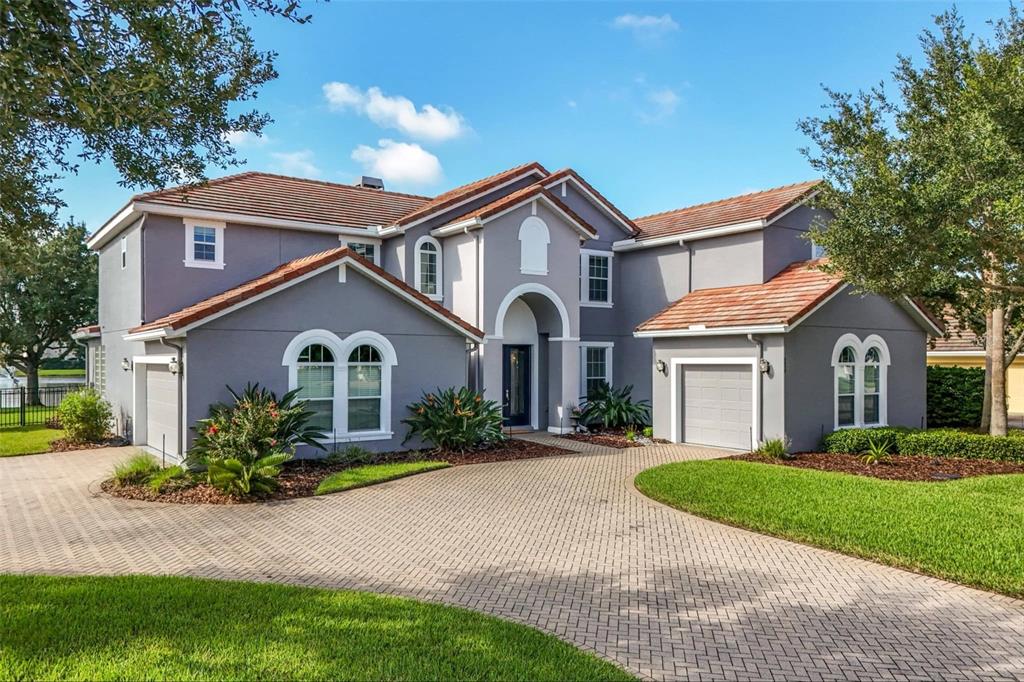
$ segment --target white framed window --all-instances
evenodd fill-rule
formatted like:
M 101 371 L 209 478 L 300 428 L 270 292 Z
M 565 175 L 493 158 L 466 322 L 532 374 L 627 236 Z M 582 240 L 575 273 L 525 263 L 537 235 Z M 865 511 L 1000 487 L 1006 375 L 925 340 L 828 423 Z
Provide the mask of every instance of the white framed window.
M 613 257 L 612 252 L 586 249 L 581 249 L 580 274 L 580 295 L 581 305 L 592 307 L 613 307 L 612 297 L 613 269 L 612 263 Z
M 342 244 L 358 255 L 370 261 L 375 265 L 380 266 L 380 245 L 378 241 L 365 240 L 357 238 L 351 238 L 341 235 L 340 240 Z
M 812 241 L 811 244 L 811 259 L 816 259 L 824 257 L 826 255 L 824 247 Z
M 433 300 L 439 301 L 443 299 L 442 256 L 441 244 L 432 237 L 426 235 L 419 238 L 415 245 L 415 275 L 416 289 Z
M 521 247 L 521 274 L 546 275 L 548 271 L 548 247 L 550 243 L 550 235 L 549 230 L 545 222 L 537 216 L 529 216 L 521 224 L 518 236 Z
M 224 269 L 224 235 L 225 227 L 224 223 L 208 221 L 198 222 L 185 220 L 185 257 L 184 262 L 186 267 L 216 269 Z
M 122 270 L 126 269 L 127 265 L 127 236 L 123 236 L 120 240 L 120 256 L 121 268 Z
M 612 385 L 613 369 L 612 363 L 614 342 L 580 342 L 580 380 L 579 395 L 581 399 L 589 398 L 594 390 L 603 382 Z
M 887 425 L 887 370 L 890 363 L 890 355 L 884 339 L 877 335 L 870 335 L 862 341 L 854 334 L 848 333 L 842 335 L 834 346 L 832 357 L 834 377 L 834 420 L 836 429 L 852 427 Z
M 325 434 L 325 440 L 339 442 L 382 440 L 391 438 L 391 372 L 397 361 L 394 347 L 384 336 L 369 330 L 354 333 L 343 339 L 328 330 L 309 330 L 294 337 L 286 348 L 282 363 L 289 371 L 289 390 L 299 389 L 299 399 L 307 401 L 308 408 L 316 414 L 312 423 Z

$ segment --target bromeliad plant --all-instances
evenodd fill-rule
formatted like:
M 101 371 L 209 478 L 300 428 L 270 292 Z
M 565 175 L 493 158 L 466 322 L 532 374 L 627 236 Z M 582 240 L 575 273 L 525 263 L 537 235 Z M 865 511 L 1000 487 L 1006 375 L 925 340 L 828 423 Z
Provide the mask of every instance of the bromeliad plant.
M 210 484 L 234 496 L 270 493 L 276 486 L 276 480 L 282 465 L 293 457 L 297 446 L 303 443 L 324 450 L 319 441 L 324 435 L 308 423 L 314 413 L 305 409 L 305 403 L 296 400 L 297 391 L 290 391 L 278 399 L 275 393 L 256 384 L 248 384 L 240 394 L 228 387 L 235 404 L 219 403 L 211 406 L 209 418 L 200 420 L 195 428 L 197 435 L 186 462 L 190 471 L 205 471 Z
M 647 400 L 633 401 L 631 396 L 632 384 L 618 389 L 611 387 L 606 382 L 602 382 L 594 388 L 589 397 L 581 398 L 583 402 L 580 414 L 580 423 L 588 427 L 602 426 L 606 428 L 642 427 L 650 424 L 650 406 Z
M 434 393 L 427 393 L 418 401 L 408 406 L 413 415 L 402 421 L 411 427 L 402 444 L 417 436 L 433 445 L 435 449 L 461 452 L 491 446 L 504 440 L 501 409 L 497 402 L 485 399 L 479 394 L 466 387 L 458 388 L 439 389 Z

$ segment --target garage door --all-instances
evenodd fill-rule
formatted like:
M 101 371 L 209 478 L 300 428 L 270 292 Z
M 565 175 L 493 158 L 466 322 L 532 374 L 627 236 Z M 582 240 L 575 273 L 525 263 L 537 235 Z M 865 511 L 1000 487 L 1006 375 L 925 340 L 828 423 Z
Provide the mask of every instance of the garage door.
M 683 365 L 683 391 L 682 438 L 684 442 L 740 449 L 751 449 L 752 399 L 751 368 L 746 365 Z
M 177 425 L 177 377 L 171 373 L 165 365 L 149 364 L 147 369 L 146 405 L 147 425 L 147 445 L 158 451 L 164 450 L 168 455 L 177 455 L 178 430 Z

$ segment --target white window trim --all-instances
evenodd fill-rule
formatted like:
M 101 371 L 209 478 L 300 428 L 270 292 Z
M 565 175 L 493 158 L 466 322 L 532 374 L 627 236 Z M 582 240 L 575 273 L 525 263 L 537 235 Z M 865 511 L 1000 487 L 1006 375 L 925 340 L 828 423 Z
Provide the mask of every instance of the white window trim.
M 225 223 L 221 222 L 189 219 L 185 219 L 185 256 L 184 263 L 186 267 L 205 269 L 223 269 L 225 265 L 224 260 L 224 241 Z M 215 229 L 215 261 L 198 261 L 194 259 L 194 227 L 203 227 Z
M 613 308 L 613 274 L 614 252 L 591 249 L 580 249 L 580 305 L 584 307 Z M 589 259 L 590 255 L 606 257 L 608 261 L 608 301 L 589 301 Z
M 339 235 L 339 241 L 343 247 L 347 247 L 352 244 L 363 244 L 375 246 L 374 253 L 373 264 L 380 267 L 381 259 L 381 249 L 382 241 L 378 239 L 353 237 L 344 235 Z
M 121 269 L 124 270 L 127 268 L 127 236 L 122 236 L 120 240 L 120 247 Z
M 760 402 L 761 404 L 759 358 L 755 356 L 749 357 L 696 357 L 670 358 L 670 390 L 671 394 L 670 407 L 671 412 L 670 439 L 674 443 L 681 443 L 683 432 L 683 413 L 681 407 L 682 388 L 681 371 L 683 365 L 750 365 L 751 369 L 752 393 L 752 421 L 751 425 L 754 443 L 759 443 L 761 439 L 760 426 Z
M 606 349 L 605 362 L 605 381 L 609 386 L 613 386 L 613 366 L 614 342 L 600 342 L 588 341 L 586 342 L 580 342 L 580 377 L 579 381 L 578 394 L 581 398 L 586 397 L 586 381 L 587 377 L 586 358 L 586 352 L 588 348 L 602 348 Z
M 425 295 L 432 300 L 437 301 L 443 301 L 444 280 L 443 277 L 443 253 L 441 245 L 439 241 L 429 235 L 423 235 L 415 242 L 414 253 L 414 285 L 416 290 Z M 431 243 L 436 247 L 437 261 L 436 275 L 437 283 L 437 294 L 427 294 L 422 291 L 421 272 L 421 261 L 420 257 L 421 247 L 427 243 Z
M 520 226 L 518 234 L 518 239 L 520 242 L 520 268 L 521 274 L 544 276 L 549 275 L 548 266 L 548 261 L 550 242 L 550 229 L 544 220 L 534 214 L 524 219 Z M 538 224 L 543 228 L 545 236 L 544 247 L 544 268 L 529 268 L 524 265 L 523 258 L 523 243 L 524 231 L 526 228 Z M 534 213 L 536 210 L 536 202 L 534 202 Z
M 833 349 L 831 362 L 833 369 L 833 385 L 834 429 L 838 430 L 850 428 L 868 428 L 888 426 L 887 413 L 887 373 L 891 357 L 885 340 L 877 334 L 871 334 L 862 341 L 853 333 L 845 333 L 839 337 Z M 842 351 L 846 346 L 853 347 L 855 354 L 854 424 L 839 425 L 838 374 L 839 358 Z M 880 354 L 879 371 L 879 422 L 864 423 L 864 401 L 865 357 L 870 348 L 877 348 Z
M 334 430 L 319 442 L 326 444 L 384 440 L 391 439 L 394 435 L 391 425 L 392 385 L 392 368 L 397 365 L 397 357 L 394 347 L 386 337 L 369 329 L 352 333 L 343 339 L 328 330 L 314 329 L 299 333 L 290 341 L 284 352 L 282 363 L 288 370 L 288 382 L 289 390 L 297 389 L 298 354 L 308 345 L 317 343 L 329 348 L 335 356 L 335 371 L 333 416 Z M 380 430 L 348 432 L 348 357 L 353 349 L 364 344 L 372 345 L 380 352 L 382 360 L 381 395 L 381 421 Z

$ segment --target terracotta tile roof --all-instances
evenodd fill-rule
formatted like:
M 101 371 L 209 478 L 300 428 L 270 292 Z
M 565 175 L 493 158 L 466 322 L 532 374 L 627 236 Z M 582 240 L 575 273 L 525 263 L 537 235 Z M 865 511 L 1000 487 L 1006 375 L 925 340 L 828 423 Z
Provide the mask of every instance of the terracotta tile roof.
M 456 223 L 474 218 L 483 220 L 532 197 L 543 196 L 568 215 L 593 237 L 597 236 L 596 230 L 592 227 L 549 190 L 545 189 L 541 183 L 536 183 L 513 192 L 450 221 L 449 224 Z
M 101 328 L 99 324 L 92 324 L 77 328 L 73 333 L 73 336 L 93 336 L 101 334 Z
M 794 262 L 766 283 L 697 290 L 686 295 L 637 327 L 638 331 L 686 330 L 692 325 L 703 325 L 708 328 L 769 325 L 787 325 L 799 319 L 843 285 L 842 278 L 824 272 L 817 267 L 824 259 Z
M 332 263 L 349 258 L 412 296 L 420 303 L 447 318 L 474 337 L 483 338 L 484 333 L 458 316 L 372 263 L 343 247 L 339 247 L 286 262 L 265 274 L 226 291 L 148 323 L 129 330 L 130 334 L 167 328 L 177 330 L 205 319 L 210 316 Z
M 564 178 L 571 177 L 577 181 L 591 193 L 609 210 L 619 218 L 636 234 L 639 230 L 636 224 L 592 186 L 580 175 L 573 168 L 565 168 L 556 171 L 543 180 L 544 186 L 549 187 L 553 184 Z
M 435 213 L 449 208 L 476 195 L 486 193 L 518 176 L 532 171 L 542 176 L 547 176 L 548 172 L 542 165 L 536 162 L 530 162 L 455 188 L 439 195 L 417 207 L 394 221 L 395 225 L 403 226 Z
M 702 229 L 757 220 L 769 220 L 806 197 L 820 181 L 815 180 L 785 186 L 641 217 L 633 219 L 640 232 L 637 239 L 642 239 L 686 233 Z
M 271 218 L 302 221 L 328 225 L 356 227 L 387 225 L 428 202 L 428 197 L 358 187 L 350 185 L 257 172 L 247 172 L 211 180 L 204 185 L 176 187 L 137 195 L 135 201 L 220 211 Z
M 962 326 L 950 307 L 943 309 L 942 321 L 945 327 L 946 335 L 932 340 L 930 350 L 942 352 L 975 352 L 985 350 L 982 340 L 971 330 Z

